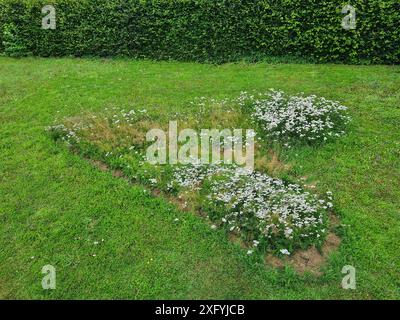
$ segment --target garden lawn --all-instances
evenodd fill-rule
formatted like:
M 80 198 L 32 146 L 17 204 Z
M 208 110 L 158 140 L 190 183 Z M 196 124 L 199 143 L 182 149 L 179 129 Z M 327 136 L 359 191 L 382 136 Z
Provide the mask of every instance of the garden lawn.
M 186 63 L 119 60 L 63 59 L 42 59 L 30 58 L 18 60 L 2 57 L 0 65 L 0 298 L 70 299 L 101 298 L 158 299 L 345 299 L 400 298 L 400 126 L 400 67 L 280 64 L 230 64 L 219 66 Z M 107 107 L 142 108 L 161 113 L 197 112 L 188 102 L 202 96 L 219 99 L 237 97 L 241 91 L 265 91 L 270 88 L 281 89 L 289 93 L 314 94 L 338 101 L 347 106 L 353 119 L 346 136 L 320 147 L 306 147 L 286 152 L 282 155 L 292 168 L 286 177 L 297 182 L 300 177 L 306 177 L 306 183 L 316 185 L 318 192 L 332 191 L 335 197 L 334 203 L 341 221 L 344 225 L 340 249 L 330 256 L 322 277 L 296 274 L 292 269 L 277 270 L 267 266 L 230 241 L 222 231 L 213 231 L 200 216 L 180 211 L 166 200 L 151 195 L 142 187 L 114 177 L 108 172 L 101 171 L 50 138 L 45 129 L 66 117 L 75 116 L 87 111 L 99 112 Z M 57 273 L 57 289 L 45 291 L 41 288 L 42 267 L 49 264 L 55 266 Z M 357 289 L 348 291 L 341 288 L 342 269 L 346 264 L 356 267 Z

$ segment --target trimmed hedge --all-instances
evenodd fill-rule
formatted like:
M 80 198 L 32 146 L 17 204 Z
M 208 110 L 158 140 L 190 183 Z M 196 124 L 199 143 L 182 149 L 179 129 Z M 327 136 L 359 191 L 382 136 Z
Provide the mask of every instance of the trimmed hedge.
M 371 63 L 399 64 L 400 58 L 400 4 L 399 0 L 236 0 L 48 0 L 0 0 L 0 51 L 10 55 L 67 56 L 126 56 L 138 58 L 165 59 L 219 63 L 247 58 L 260 60 L 267 56 L 295 56 L 322 62 Z M 56 7 L 57 30 L 41 30 L 41 8 L 49 3 Z M 341 26 L 342 17 L 341 8 L 349 2 L 357 9 L 357 29 L 345 31 Z

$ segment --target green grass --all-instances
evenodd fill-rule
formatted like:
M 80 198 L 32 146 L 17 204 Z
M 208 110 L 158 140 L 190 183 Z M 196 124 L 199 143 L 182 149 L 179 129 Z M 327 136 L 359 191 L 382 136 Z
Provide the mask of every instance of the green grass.
M 400 67 L 367 66 L 272 64 L 231 64 L 218 66 L 184 63 L 117 60 L 43 59 L 0 59 L 0 298 L 76 299 L 81 298 L 125 298 L 136 299 L 159 298 L 328 299 L 345 299 L 400 298 L 400 255 L 398 251 L 400 222 Z M 228 240 L 222 231 L 213 232 L 201 217 L 182 212 L 165 200 L 145 194 L 142 187 L 129 185 L 126 181 L 100 171 L 83 159 L 57 144 L 46 134 L 45 128 L 60 119 L 87 111 L 98 112 L 109 106 L 126 107 L 142 106 L 153 112 L 196 112 L 186 107 L 194 98 L 203 96 L 215 98 L 235 97 L 243 90 L 263 91 L 271 87 L 292 93 L 303 92 L 337 100 L 349 107 L 353 120 L 347 136 L 322 147 L 304 148 L 286 154 L 287 161 L 293 163 L 292 178 L 307 176 L 309 182 L 317 182 L 318 191 L 333 191 L 341 221 L 346 225 L 341 248 L 331 256 L 322 277 L 296 275 L 290 268 L 281 271 L 266 267 Z M 41 287 L 41 268 L 49 263 L 57 268 L 57 290 L 44 291 Z M 357 268 L 357 290 L 349 291 L 341 289 L 341 268 L 351 264 Z

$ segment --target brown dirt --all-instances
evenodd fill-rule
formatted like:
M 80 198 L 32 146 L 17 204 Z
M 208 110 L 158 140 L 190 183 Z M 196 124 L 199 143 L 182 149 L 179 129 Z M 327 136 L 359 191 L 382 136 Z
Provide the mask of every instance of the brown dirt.
M 332 232 L 328 234 L 328 235 L 324 245 L 322 249 L 323 255 L 328 255 L 334 251 L 340 246 L 341 240 L 337 235 Z
M 111 173 L 114 177 L 121 178 L 127 180 L 129 179 L 125 177 L 124 173 L 120 170 L 112 170 L 104 163 L 98 160 L 86 159 L 88 161 L 93 165 L 99 169 L 100 171 L 107 172 L 111 172 Z
M 277 269 L 282 268 L 285 266 L 285 261 L 279 258 L 278 257 L 271 254 L 268 254 L 265 258 L 265 262 L 267 265 Z
M 99 169 L 104 172 L 109 171 L 109 167 L 104 163 L 100 161 L 96 160 L 89 159 L 85 159 L 88 161 L 93 165 Z
M 330 228 L 334 228 L 339 226 L 340 225 L 341 225 L 340 219 L 335 215 L 334 214 L 330 214 L 329 217 L 329 222 Z
M 248 249 L 251 247 L 243 241 L 238 235 L 233 233 L 229 233 L 229 239 L 232 243 L 236 243 L 237 244 L 243 249 Z
M 275 268 L 282 268 L 286 265 L 292 266 L 298 273 L 302 274 L 306 272 L 309 272 L 317 276 L 322 276 L 321 268 L 325 265 L 330 254 L 339 247 L 341 241 L 338 236 L 331 232 L 328 235 L 325 243 L 323 246 L 321 251 L 314 247 L 312 247 L 306 250 L 300 250 L 295 252 L 292 256 L 281 259 L 277 257 L 270 254 L 266 256 L 265 260 L 266 264 Z
M 153 189 L 155 190 L 152 190 L 152 195 L 158 197 L 156 196 L 161 196 L 162 194 L 161 190 L 157 189 Z
M 125 178 L 125 177 L 122 171 L 120 170 L 113 170 L 112 173 L 113 176 L 116 177 L 121 178 Z

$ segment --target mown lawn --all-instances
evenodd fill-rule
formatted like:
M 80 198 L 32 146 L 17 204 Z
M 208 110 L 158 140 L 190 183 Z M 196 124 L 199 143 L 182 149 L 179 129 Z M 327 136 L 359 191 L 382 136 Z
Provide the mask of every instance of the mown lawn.
M 164 299 L 212 298 L 217 299 L 346 299 L 400 298 L 400 255 L 399 251 L 400 221 L 400 67 L 379 66 L 236 64 L 217 66 L 185 63 L 118 60 L 52 59 L 0 59 L 0 298 L 76 299 L 95 298 Z M 322 276 L 298 275 L 290 269 L 275 270 L 260 263 L 226 238 L 223 232 L 212 231 L 201 217 L 179 211 L 173 204 L 144 192 L 143 187 L 131 185 L 107 172 L 102 172 L 77 155 L 57 144 L 46 134 L 45 128 L 60 119 L 87 111 L 98 112 L 109 106 L 132 107 L 140 106 L 149 110 L 174 113 L 188 110 L 190 101 L 197 97 L 223 98 L 236 96 L 242 91 L 264 91 L 270 88 L 281 89 L 289 93 L 315 94 L 339 101 L 348 107 L 353 120 L 346 136 L 322 147 L 305 148 L 285 154 L 292 166 L 293 179 L 303 175 L 317 185 L 319 192 L 333 191 L 338 215 L 345 226 L 341 248 L 331 256 Z M 44 291 L 41 286 L 41 268 L 49 263 L 57 268 L 57 289 Z M 357 270 L 357 289 L 348 291 L 341 288 L 342 268 L 352 264 Z

